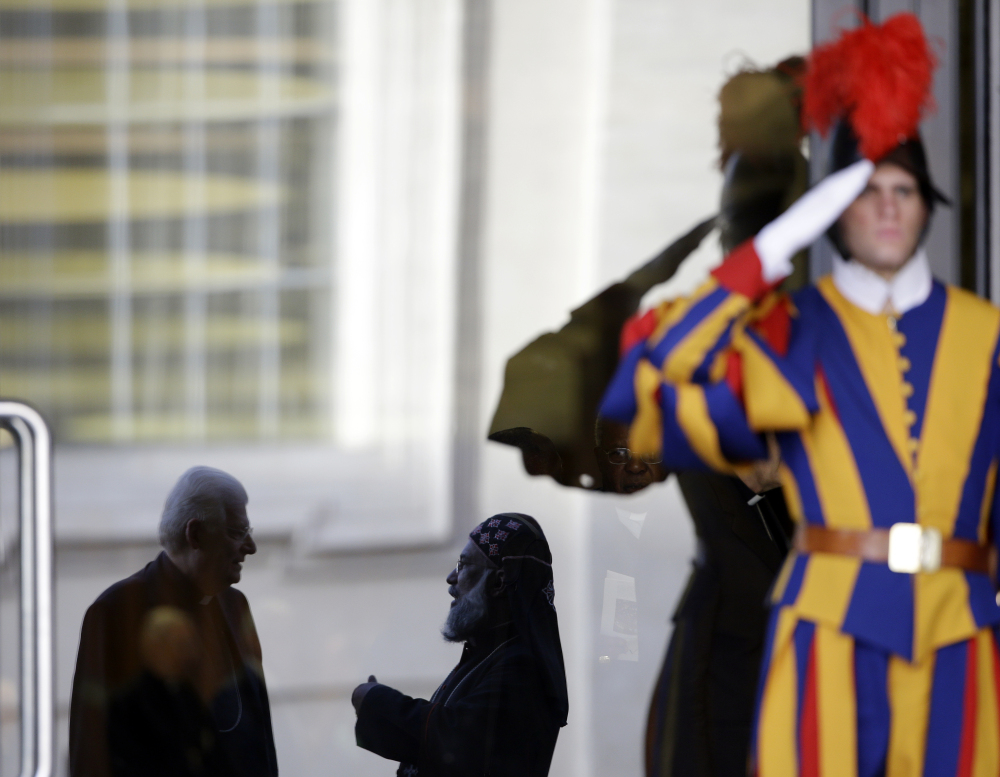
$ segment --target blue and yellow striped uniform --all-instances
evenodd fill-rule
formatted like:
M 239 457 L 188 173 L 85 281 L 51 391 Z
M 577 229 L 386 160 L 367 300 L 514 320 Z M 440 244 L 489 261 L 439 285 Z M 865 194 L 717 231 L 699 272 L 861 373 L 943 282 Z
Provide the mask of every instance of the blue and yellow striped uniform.
M 829 277 L 789 297 L 768 290 L 760 279 L 759 262 L 750 242 L 736 250 L 692 297 L 662 305 L 654 314 L 652 335 L 628 349 L 602 403 L 602 414 L 631 424 L 630 446 L 640 452 L 661 449 L 667 466 L 735 471 L 740 463 L 767 457 L 762 432 L 774 432 L 782 454 L 781 479 L 793 519 L 834 529 L 864 530 L 907 521 L 938 528 L 942 535 L 987 543 L 997 535 L 996 469 L 1000 446 L 1000 311 L 970 293 L 935 282 L 927 300 L 898 318 L 871 314 L 848 302 Z M 1000 613 L 990 577 L 954 568 L 910 575 L 845 555 L 791 553 L 776 584 L 753 756 L 761 777 L 801 774 L 844 775 L 939 775 L 1000 773 L 1000 664 L 995 633 Z

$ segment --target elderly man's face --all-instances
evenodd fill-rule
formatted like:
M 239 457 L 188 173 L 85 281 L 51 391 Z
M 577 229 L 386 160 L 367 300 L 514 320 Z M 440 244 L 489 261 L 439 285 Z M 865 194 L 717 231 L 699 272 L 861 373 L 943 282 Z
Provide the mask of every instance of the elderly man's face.
M 630 494 L 643 489 L 655 482 L 666 480 L 667 472 L 662 464 L 645 461 L 639 456 L 628 449 L 628 429 L 625 425 L 609 421 L 602 421 L 600 446 L 595 447 L 595 453 L 602 476 L 602 490 L 618 493 Z
M 464 641 L 487 623 L 490 613 L 490 598 L 492 592 L 488 590 L 496 569 L 470 538 L 462 550 L 458 562 L 446 579 L 449 586 L 448 592 L 453 598 L 448 617 L 442 632 L 446 640 L 456 642 Z
M 866 188 L 840 217 L 841 236 L 852 258 L 868 268 L 888 278 L 900 269 L 915 253 L 928 213 L 915 177 L 899 166 L 884 162 L 876 168 Z
M 225 524 L 221 527 L 204 524 L 199 535 L 200 564 L 204 578 L 211 582 L 212 587 L 217 591 L 238 583 L 241 577 L 242 564 L 246 556 L 256 553 L 256 545 L 250 532 L 250 527 L 245 505 L 229 505 L 226 509 Z

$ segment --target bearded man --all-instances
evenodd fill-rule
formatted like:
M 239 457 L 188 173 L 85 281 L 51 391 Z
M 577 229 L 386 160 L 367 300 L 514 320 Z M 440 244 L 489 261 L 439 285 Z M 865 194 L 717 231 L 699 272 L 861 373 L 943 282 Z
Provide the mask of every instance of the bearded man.
M 460 661 L 429 700 L 414 699 L 371 678 L 356 688 L 351 699 L 357 713 L 356 733 L 358 746 L 399 763 L 399 777 L 474 777 L 543 777 L 547 775 L 560 727 L 566 724 L 568 706 L 564 668 L 555 609 L 551 554 L 540 526 L 531 516 L 504 512 L 481 523 L 471 533 L 456 566 L 446 578 L 453 601 L 442 634 L 447 641 L 465 643 Z

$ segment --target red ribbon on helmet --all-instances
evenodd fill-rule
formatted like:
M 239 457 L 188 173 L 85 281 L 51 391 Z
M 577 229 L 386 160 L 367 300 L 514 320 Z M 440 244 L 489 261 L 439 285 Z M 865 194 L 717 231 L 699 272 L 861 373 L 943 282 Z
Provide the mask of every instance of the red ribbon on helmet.
M 845 119 L 849 122 L 859 142 L 859 150 L 866 157 L 876 162 L 903 141 L 916 136 L 919 123 L 924 113 L 933 108 L 931 89 L 933 71 L 937 63 L 918 18 L 910 13 L 901 13 L 891 17 L 881 24 L 873 24 L 863 15 L 860 27 L 842 33 L 835 41 L 815 47 L 809 58 L 803 85 L 803 123 L 806 130 L 816 129 L 824 136 L 838 119 Z

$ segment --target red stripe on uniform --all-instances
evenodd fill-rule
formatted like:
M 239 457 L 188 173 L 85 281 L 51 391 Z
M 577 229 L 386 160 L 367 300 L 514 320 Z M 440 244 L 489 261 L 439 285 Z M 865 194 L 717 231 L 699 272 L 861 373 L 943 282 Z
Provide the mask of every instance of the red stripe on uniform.
M 816 367 L 817 372 L 817 376 L 820 382 L 823 392 L 827 399 L 832 412 L 839 425 L 840 422 L 839 412 L 831 390 L 824 372 L 821 366 L 818 363 Z
M 817 683 L 816 678 L 816 643 L 813 639 L 810 649 L 808 662 L 799 728 L 800 754 L 800 777 L 820 777 L 819 758 Z
M 971 777 L 975 749 L 975 735 L 977 707 L 977 643 L 974 637 L 967 642 L 966 670 L 961 741 L 956 777 Z
M 657 309 L 650 309 L 641 315 L 636 313 L 625 322 L 620 334 L 619 353 L 620 357 L 625 355 L 629 351 L 638 343 L 644 341 L 653 334 L 658 324 Z
M 725 380 L 734 396 L 741 406 L 745 406 L 743 395 L 742 361 L 740 354 L 734 351 L 728 351 L 727 356 Z
M 775 286 L 764 282 L 761 263 L 753 244 L 753 237 L 742 243 L 727 256 L 722 264 L 711 273 L 722 287 L 732 293 L 740 294 L 752 300 L 759 300 Z
M 790 341 L 791 327 L 791 313 L 790 304 L 787 298 L 779 298 L 762 317 L 751 324 L 753 330 L 761 336 L 775 352 L 782 356 L 787 356 Z

